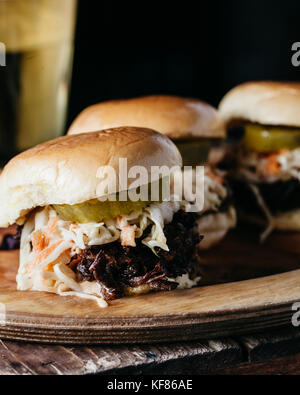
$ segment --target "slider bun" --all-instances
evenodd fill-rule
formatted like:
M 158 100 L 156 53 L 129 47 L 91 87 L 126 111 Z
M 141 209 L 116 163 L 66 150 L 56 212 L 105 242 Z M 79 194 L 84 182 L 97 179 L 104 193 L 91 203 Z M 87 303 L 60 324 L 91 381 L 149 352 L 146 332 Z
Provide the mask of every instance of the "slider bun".
M 226 124 L 230 126 L 245 121 L 267 125 L 285 126 L 296 127 L 300 127 L 300 83 L 284 82 L 277 82 L 251 82 L 240 85 L 229 91 L 222 100 L 219 107 L 220 114 Z
M 151 166 L 182 166 L 181 155 L 173 142 L 161 134 L 149 129 L 130 127 L 124 127 L 97 132 L 63 137 L 44 143 L 26 151 L 13 158 L 5 167 L 0 176 L 0 226 L 5 227 L 16 222 L 20 223 L 24 222 L 23 216 L 37 206 L 45 206 L 53 204 L 66 204 L 71 205 L 81 203 L 104 195 L 99 194 L 99 189 L 108 183 L 110 187 L 117 192 L 121 190 L 118 183 L 119 165 L 119 158 L 127 158 L 128 170 L 133 166 L 144 166 L 147 170 L 149 178 L 140 179 L 139 185 L 144 185 L 150 182 Z M 114 177 L 104 180 L 105 174 L 104 170 L 98 168 L 108 165 L 115 169 L 117 177 L 117 185 L 114 189 Z M 129 179 L 129 184 L 133 181 Z
M 140 127 L 146 127 L 156 130 L 172 139 L 199 138 L 225 138 L 225 128 L 219 117 L 217 110 L 210 105 L 199 100 L 169 96 L 149 96 L 138 98 L 125 100 L 111 101 L 96 104 L 87 108 L 80 113 L 69 128 L 68 134 L 74 134 L 104 129 L 129 125 Z

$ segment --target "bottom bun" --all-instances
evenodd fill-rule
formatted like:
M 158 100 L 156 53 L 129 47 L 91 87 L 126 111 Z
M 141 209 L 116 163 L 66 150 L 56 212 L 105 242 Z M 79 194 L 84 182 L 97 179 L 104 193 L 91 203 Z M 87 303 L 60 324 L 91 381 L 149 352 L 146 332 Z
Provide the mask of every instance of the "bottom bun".
M 226 212 L 218 212 L 202 216 L 197 222 L 197 226 L 199 234 L 205 236 L 199 245 L 200 250 L 205 250 L 210 248 L 221 241 L 224 238 L 228 231 L 236 225 L 236 212 L 233 206 L 230 206 Z

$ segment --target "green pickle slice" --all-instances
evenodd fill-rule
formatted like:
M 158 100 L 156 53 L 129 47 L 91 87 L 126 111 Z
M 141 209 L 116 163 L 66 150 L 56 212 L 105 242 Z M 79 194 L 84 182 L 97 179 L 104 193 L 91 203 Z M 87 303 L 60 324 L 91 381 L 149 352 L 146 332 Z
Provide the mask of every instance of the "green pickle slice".
M 266 126 L 254 124 L 247 124 L 245 127 L 245 134 L 243 140 L 243 144 L 246 149 L 250 151 L 262 152 L 267 152 L 278 151 L 282 149 L 294 149 L 300 146 L 300 129 L 296 128 L 275 127 L 271 126 Z
M 148 205 L 148 202 L 143 201 L 139 201 L 135 202 L 129 201 L 124 202 L 120 201 L 108 201 L 102 202 L 96 199 L 79 204 L 73 205 L 53 205 L 53 207 L 59 216 L 63 219 L 69 221 L 81 223 L 96 222 L 98 223 L 102 221 L 106 218 L 115 218 L 119 215 L 127 215 L 134 211 L 137 211 L 142 209 Z
M 54 204 L 52 206 L 60 217 L 65 220 L 73 222 L 82 223 L 94 222 L 98 223 L 106 219 L 110 219 L 115 218 L 120 215 L 128 215 L 134 211 L 139 211 L 143 209 L 147 206 L 152 203 L 151 196 L 156 196 L 156 194 L 152 195 L 152 191 L 158 191 L 158 201 L 154 201 L 157 203 L 162 201 L 162 194 L 161 196 L 163 178 L 159 180 L 147 185 L 140 187 L 132 191 L 138 194 L 142 192 L 140 188 L 147 187 L 145 189 L 147 200 L 130 201 L 130 195 L 126 194 L 123 198 L 127 201 L 120 201 L 120 194 L 114 195 L 114 199 L 103 201 L 96 199 L 90 200 L 79 204 L 69 205 L 64 204 L 62 205 Z

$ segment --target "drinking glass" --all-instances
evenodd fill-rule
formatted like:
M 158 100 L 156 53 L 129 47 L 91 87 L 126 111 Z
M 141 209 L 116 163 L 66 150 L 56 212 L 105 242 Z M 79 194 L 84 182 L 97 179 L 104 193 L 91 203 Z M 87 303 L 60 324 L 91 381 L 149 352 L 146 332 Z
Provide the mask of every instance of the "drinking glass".
M 54 138 L 62 134 L 64 130 L 66 117 L 69 87 L 72 66 L 74 33 L 77 5 L 77 0 L 0 0 L 0 162 L 4 163 L 15 154 L 44 141 Z

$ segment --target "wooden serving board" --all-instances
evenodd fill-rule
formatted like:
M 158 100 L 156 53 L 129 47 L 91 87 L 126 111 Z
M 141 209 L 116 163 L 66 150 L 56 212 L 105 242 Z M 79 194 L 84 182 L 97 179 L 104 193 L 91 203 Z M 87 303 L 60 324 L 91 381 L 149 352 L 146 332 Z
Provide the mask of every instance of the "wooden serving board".
M 0 338 L 29 341 L 64 344 L 130 343 L 165 342 L 221 337 L 254 332 L 269 328 L 291 324 L 292 304 L 300 300 L 300 237 L 296 234 L 274 234 L 263 247 L 258 244 L 256 231 L 241 228 L 230 235 L 219 245 L 212 250 L 203 253 L 203 286 L 195 289 L 165 293 L 154 293 L 137 297 L 129 297 L 113 301 L 107 309 L 100 309 L 95 302 L 74 297 L 63 297 L 53 294 L 38 292 L 21 292 L 16 290 L 15 276 L 18 264 L 18 255 L 16 251 L 0 252 L 0 301 L 6 308 L 6 325 L 0 325 Z M 250 277 L 250 280 L 240 281 Z

